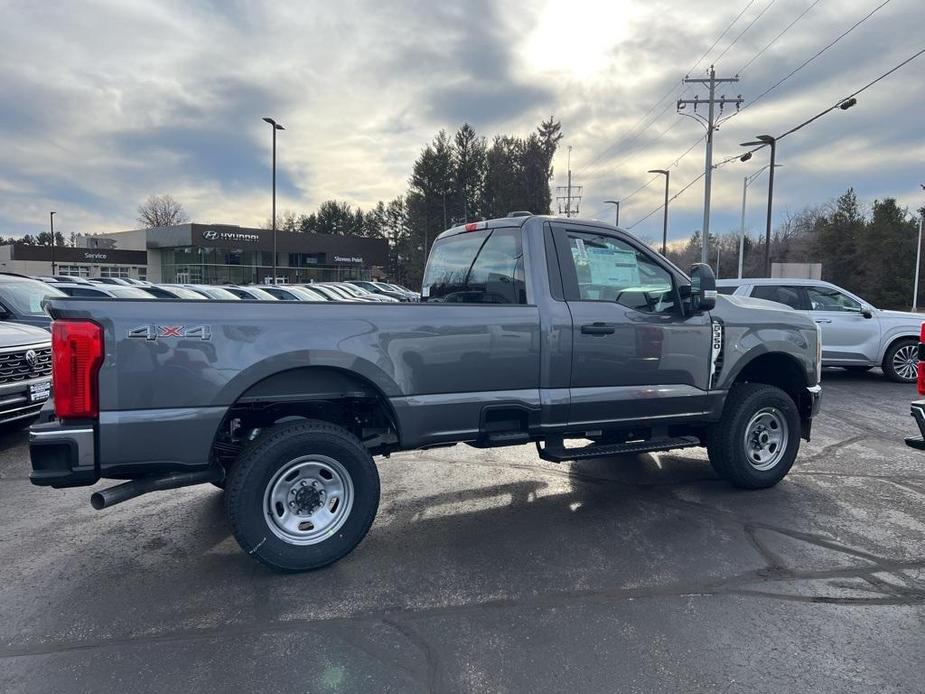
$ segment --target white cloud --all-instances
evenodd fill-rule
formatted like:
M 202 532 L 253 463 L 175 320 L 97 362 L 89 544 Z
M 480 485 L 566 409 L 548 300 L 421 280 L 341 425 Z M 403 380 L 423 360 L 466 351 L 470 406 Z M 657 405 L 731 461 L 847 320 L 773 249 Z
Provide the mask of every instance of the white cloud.
M 702 134 L 692 121 L 676 122 L 673 91 L 651 116 L 659 115 L 634 143 L 626 139 L 643 114 L 674 86 L 741 8 L 670 0 L 527 0 L 502 4 L 486 0 L 447 4 L 418 0 L 389 3 L 152 2 L 113 0 L 59 5 L 20 3 L 6 7 L 0 38 L 2 104 L 0 114 L 0 235 L 43 230 L 49 208 L 58 210 L 57 222 L 64 230 L 103 231 L 133 227 L 137 205 L 152 192 L 170 192 L 198 220 L 259 225 L 269 214 L 269 129 L 259 118 L 272 114 L 288 128 L 279 134 L 279 209 L 308 210 L 332 196 L 366 207 L 405 191 L 412 160 L 439 127 L 454 128 L 467 119 L 487 135 L 502 131 L 525 133 L 551 112 L 562 119 L 567 144 L 572 144 L 577 184 L 585 185 L 583 212 L 611 219 L 601 200 L 628 194 L 646 180 L 646 169 L 665 166 Z M 853 183 L 862 195 L 910 196 L 921 155 L 921 120 L 907 114 L 922 111 L 921 67 L 912 66 L 876 87 L 853 111 L 836 113 L 787 143 L 779 210 L 819 202 Z M 717 159 L 738 149 L 737 143 L 761 131 L 780 132 L 917 49 L 921 10 L 914 0 L 895 0 L 839 45 L 717 133 Z M 821 3 L 748 69 L 738 87 L 748 101 L 872 8 L 868 0 Z M 725 54 L 719 71 L 734 71 L 807 6 L 810 0 L 780 0 Z M 715 172 L 714 226 L 736 219 L 743 167 L 732 165 Z M 680 237 L 699 225 L 703 188 L 698 184 L 672 204 L 673 228 Z M 659 185 L 652 185 L 626 203 L 621 219 L 629 223 L 660 203 Z M 678 187 L 703 171 L 703 148 L 698 146 L 671 172 Z M 699 67 L 701 71 L 755 16 L 765 2 L 755 3 Z M 564 152 L 556 161 L 557 180 L 565 177 Z M 897 183 L 902 175 L 911 178 L 907 190 Z

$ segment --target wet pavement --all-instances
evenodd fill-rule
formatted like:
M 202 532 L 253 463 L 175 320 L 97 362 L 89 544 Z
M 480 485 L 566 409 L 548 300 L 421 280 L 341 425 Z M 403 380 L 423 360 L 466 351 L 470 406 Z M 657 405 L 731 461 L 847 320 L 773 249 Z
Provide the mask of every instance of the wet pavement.
M 541 462 L 531 446 L 486 450 L 465 446 L 402 454 L 379 460 L 383 494 L 379 515 L 365 541 L 350 555 L 328 569 L 301 575 L 274 574 L 239 551 L 224 516 L 221 491 L 207 486 L 148 495 L 100 513 L 89 508 L 89 489 L 51 490 L 30 486 L 24 433 L 7 430 L 0 443 L 0 692 L 246 691 L 277 692 L 655 692 L 925 692 L 925 454 L 904 447 L 902 439 L 915 429 L 907 409 L 916 389 L 886 382 L 875 372 L 858 377 L 833 370 L 824 375 L 823 410 L 790 475 L 775 489 L 744 493 L 716 478 L 701 449 L 558 465 Z

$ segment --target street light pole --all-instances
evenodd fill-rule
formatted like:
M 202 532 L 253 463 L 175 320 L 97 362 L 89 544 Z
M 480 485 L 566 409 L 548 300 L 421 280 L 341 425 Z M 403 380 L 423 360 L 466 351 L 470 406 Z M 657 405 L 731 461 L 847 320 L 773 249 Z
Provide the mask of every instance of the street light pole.
M 747 187 L 756 180 L 758 176 L 772 165 L 769 164 L 764 166 L 749 176 L 744 177 L 743 184 L 742 209 L 741 213 L 740 234 L 738 268 L 738 278 L 741 279 L 743 275 L 744 251 L 744 243 L 746 232 L 745 220 L 746 212 Z M 750 152 L 740 157 L 740 161 L 747 161 L 752 157 Z M 782 166 L 774 164 L 775 167 Z
M 770 241 L 771 237 L 773 193 L 777 138 L 769 135 L 759 135 L 755 141 L 740 144 L 746 147 L 761 146 L 765 145 L 770 147 L 769 179 L 765 247 L 765 276 L 770 278 L 771 274 Z
M 51 273 L 54 277 L 56 268 L 55 259 L 55 235 L 53 222 L 54 216 L 57 213 L 54 211 L 50 211 L 49 215 L 50 223 L 51 245 Z
M 661 252 L 663 256 L 666 255 L 667 245 L 668 215 L 669 192 L 670 170 L 657 169 L 655 170 L 649 170 L 648 173 L 660 174 L 665 176 L 664 208 L 663 211 L 663 235 Z
M 917 311 L 917 305 L 918 291 L 920 272 L 921 252 L 923 233 L 923 225 L 925 225 L 925 205 L 920 211 L 920 220 L 917 246 L 916 263 L 912 309 L 913 311 Z M 925 184 L 923 184 L 921 189 L 925 190 Z
M 742 279 L 743 273 L 744 251 L 744 243 L 746 232 L 746 200 L 749 178 L 747 175 L 743 180 L 742 206 L 741 211 L 740 234 L 738 264 L 738 271 L 737 278 Z
M 771 277 L 771 262 L 770 249 L 772 218 L 772 212 L 774 180 L 776 149 L 776 139 L 771 137 L 769 142 L 771 150 L 769 174 L 768 197 L 766 225 L 765 266 L 765 277 Z
M 273 275 L 272 280 L 272 284 L 277 285 L 277 231 L 276 208 L 276 131 L 285 129 L 282 125 L 278 124 L 274 119 L 265 116 L 263 120 L 272 126 L 272 243 L 273 247 L 272 268 Z
M 616 200 L 606 200 L 604 204 L 611 204 L 615 205 L 616 210 L 615 215 L 615 226 L 619 227 L 620 205 L 620 201 Z

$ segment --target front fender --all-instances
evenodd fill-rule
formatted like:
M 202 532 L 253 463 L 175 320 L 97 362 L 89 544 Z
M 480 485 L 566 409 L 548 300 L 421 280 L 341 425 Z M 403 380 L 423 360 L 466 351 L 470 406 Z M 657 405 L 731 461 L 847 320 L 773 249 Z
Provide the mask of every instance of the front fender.
M 815 350 L 815 343 L 811 341 L 805 331 L 795 327 L 773 326 L 748 327 L 744 326 L 725 327 L 723 367 L 716 385 L 716 389 L 727 390 L 734 383 L 743 369 L 756 358 L 765 354 L 774 353 L 783 354 L 793 359 L 805 375 L 807 384 L 815 384 L 816 379 L 814 366 Z

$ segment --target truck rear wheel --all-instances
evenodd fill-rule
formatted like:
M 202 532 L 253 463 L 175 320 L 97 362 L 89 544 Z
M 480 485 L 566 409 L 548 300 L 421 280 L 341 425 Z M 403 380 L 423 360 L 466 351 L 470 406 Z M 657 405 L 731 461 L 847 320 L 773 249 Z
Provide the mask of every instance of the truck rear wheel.
M 787 393 L 777 387 L 755 383 L 742 383 L 733 385 L 725 404 L 723 417 L 708 433 L 708 451 L 710 462 L 718 474 L 736 487 L 751 489 L 766 488 L 777 484 L 788 472 L 792 466 L 799 448 L 801 423 L 796 405 Z
M 287 571 L 301 571 L 319 568 L 337 561 L 356 547 L 369 530 L 377 511 L 380 491 L 378 472 L 369 452 L 357 438 L 341 427 L 316 419 L 281 425 L 268 432 L 243 451 L 233 466 L 226 481 L 226 505 L 235 538 L 246 552 L 271 568 Z

